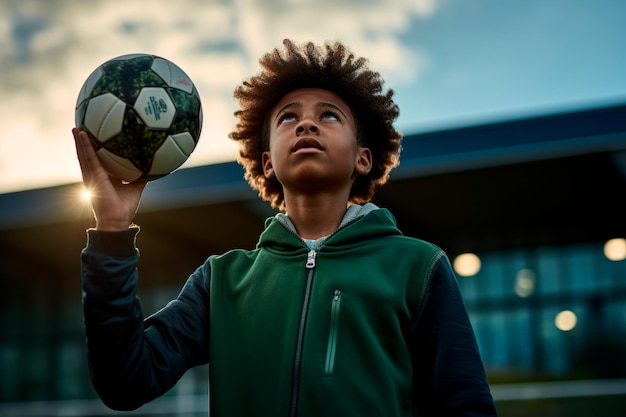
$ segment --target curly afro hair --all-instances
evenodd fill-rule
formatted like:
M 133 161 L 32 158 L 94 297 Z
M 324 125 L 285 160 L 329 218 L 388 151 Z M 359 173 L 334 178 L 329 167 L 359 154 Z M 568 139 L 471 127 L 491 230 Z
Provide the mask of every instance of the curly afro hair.
M 360 204 L 370 201 L 378 188 L 387 182 L 390 170 L 399 164 L 402 134 L 392 126 L 399 113 L 399 109 L 392 99 L 393 90 L 383 91 L 384 82 L 379 73 L 369 70 L 367 59 L 355 57 L 341 42 L 325 43 L 325 49 L 310 42 L 299 46 L 286 38 L 283 42 L 284 54 L 276 48 L 260 58 L 262 71 L 234 89 L 234 97 L 239 101 L 240 109 L 234 113 L 238 120 L 234 131 L 229 134 L 230 138 L 239 142 L 240 150 L 238 161 L 246 170 L 245 177 L 253 189 L 258 190 L 261 198 L 269 202 L 275 208 L 285 211 L 283 188 L 276 178 L 266 178 L 263 171 L 262 154 L 269 149 L 269 129 L 267 120 L 273 107 L 286 94 L 299 88 L 319 88 L 331 91 L 341 97 L 351 108 L 357 127 L 357 143 L 371 150 L 373 162 L 370 172 L 366 175 L 358 176 L 351 189 L 349 202 Z

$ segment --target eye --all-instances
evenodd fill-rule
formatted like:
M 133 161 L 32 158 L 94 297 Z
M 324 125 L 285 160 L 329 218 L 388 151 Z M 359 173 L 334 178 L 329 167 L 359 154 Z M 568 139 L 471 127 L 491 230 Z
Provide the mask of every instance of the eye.
M 278 117 L 278 124 L 281 124 L 285 122 L 293 121 L 297 120 L 297 118 L 295 114 L 290 112 L 285 112 Z
M 331 120 L 338 121 L 340 120 L 338 114 L 332 111 L 326 111 L 322 114 L 321 119 L 324 120 Z

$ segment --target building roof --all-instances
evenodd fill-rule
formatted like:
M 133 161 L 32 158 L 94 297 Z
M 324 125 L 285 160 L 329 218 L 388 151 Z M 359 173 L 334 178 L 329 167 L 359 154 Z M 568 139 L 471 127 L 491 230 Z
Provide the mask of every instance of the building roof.
M 468 251 L 490 251 L 518 247 L 530 247 L 601 240 L 626 234 L 626 104 L 409 135 L 404 138 L 400 166 L 392 172 L 389 184 L 379 191 L 374 203 L 391 210 L 405 234 L 431 241 L 452 254 Z M 265 202 L 260 201 L 243 178 L 243 170 L 235 161 L 179 170 L 166 177 L 150 183 L 145 191 L 136 221 L 143 228 L 138 239 L 143 256 L 174 265 L 154 271 L 157 278 L 182 269 L 189 273 L 210 254 L 223 252 L 235 247 L 252 248 L 263 226 L 263 220 L 274 213 Z M 21 274 L 34 259 L 59 275 L 77 273 L 78 254 L 85 242 L 84 230 L 94 224 L 89 210 L 79 199 L 80 183 L 0 195 L 0 242 L 2 246 L 1 262 L 10 273 Z

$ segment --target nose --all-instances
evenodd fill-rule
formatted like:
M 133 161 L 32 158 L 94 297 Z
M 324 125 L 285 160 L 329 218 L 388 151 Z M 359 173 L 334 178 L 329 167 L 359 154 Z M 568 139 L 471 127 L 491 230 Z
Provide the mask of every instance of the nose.
M 307 133 L 311 133 L 316 134 L 320 131 L 318 127 L 314 122 L 309 119 L 304 119 L 306 120 L 302 120 L 297 126 L 296 129 L 296 133 L 298 136 Z

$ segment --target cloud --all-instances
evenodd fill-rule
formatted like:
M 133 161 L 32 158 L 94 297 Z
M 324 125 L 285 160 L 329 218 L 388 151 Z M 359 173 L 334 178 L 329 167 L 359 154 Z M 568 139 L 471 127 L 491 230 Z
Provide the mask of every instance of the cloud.
M 101 63 L 115 56 L 133 52 L 149 52 L 171 59 L 186 71 L 195 82 L 201 94 L 205 114 L 203 133 L 198 147 L 185 166 L 235 159 L 235 144 L 226 138 L 233 125 L 235 105 L 231 97 L 233 88 L 258 70 L 257 61 L 260 55 L 279 45 L 283 37 L 321 42 L 328 39 L 345 41 L 357 54 L 370 58 L 373 68 L 381 72 L 387 81 L 395 86 L 413 82 L 428 63 L 427 57 L 413 46 L 399 43 L 397 39 L 409 26 L 412 20 L 430 18 L 436 10 L 435 0 L 364 0 L 360 1 L 330 0 L 283 0 L 268 2 L 257 0 L 207 1 L 203 0 L 153 1 L 147 3 L 140 0 L 94 0 L 90 1 L 50 0 L 6 0 L 0 6 L 0 95 L 4 98 L 0 104 L 0 118 L 3 122 L 0 138 L 0 192 L 43 186 L 80 180 L 70 130 L 74 123 L 74 107 L 77 94 L 84 80 Z

